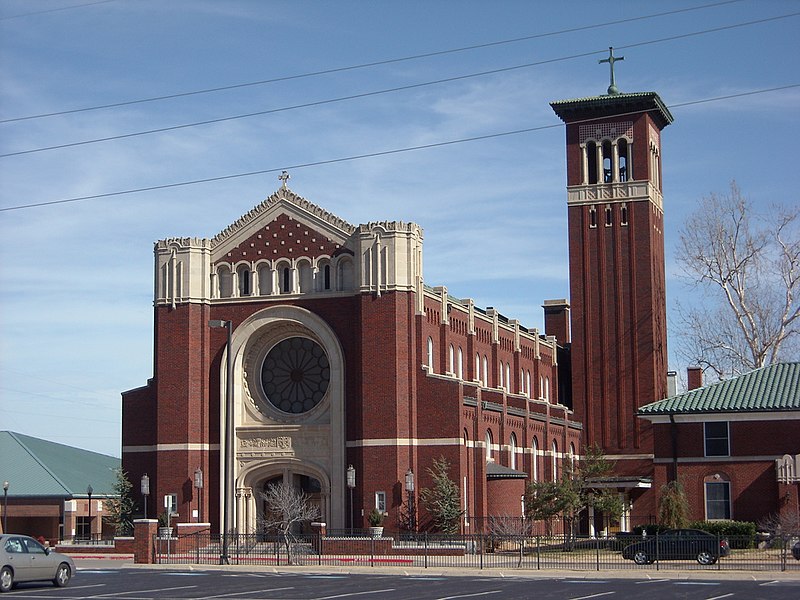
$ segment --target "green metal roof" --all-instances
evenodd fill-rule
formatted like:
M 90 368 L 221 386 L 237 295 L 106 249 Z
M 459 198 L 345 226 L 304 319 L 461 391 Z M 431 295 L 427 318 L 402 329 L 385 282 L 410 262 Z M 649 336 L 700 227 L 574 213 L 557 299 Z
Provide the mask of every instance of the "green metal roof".
M 643 406 L 638 411 L 638 415 L 694 414 L 707 413 L 786 411 L 800 411 L 800 362 L 773 364 L 730 379 L 693 390 Z
M 113 495 L 113 486 L 116 479 L 114 469 L 119 468 L 121 459 L 8 431 L 0 431 L 0 481 L 9 481 L 8 496 L 13 497 L 86 497 L 87 486 L 92 485 L 94 495 L 100 496 Z
M 662 129 L 674 121 L 673 117 L 666 105 L 657 93 L 652 92 L 622 93 L 572 99 L 550 102 L 551 106 L 558 116 L 566 123 L 640 112 L 650 112 Z

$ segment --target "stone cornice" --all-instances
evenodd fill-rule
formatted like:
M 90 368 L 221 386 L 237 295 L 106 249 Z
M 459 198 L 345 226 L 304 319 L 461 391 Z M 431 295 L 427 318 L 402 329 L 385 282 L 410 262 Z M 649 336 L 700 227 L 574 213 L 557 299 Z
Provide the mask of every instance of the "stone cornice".
M 214 237 L 211 241 L 212 245 L 216 246 L 226 241 L 262 215 L 282 202 L 286 202 L 323 221 L 332 227 L 351 235 L 356 229 L 353 225 L 289 190 L 288 188 L 281 188 Z

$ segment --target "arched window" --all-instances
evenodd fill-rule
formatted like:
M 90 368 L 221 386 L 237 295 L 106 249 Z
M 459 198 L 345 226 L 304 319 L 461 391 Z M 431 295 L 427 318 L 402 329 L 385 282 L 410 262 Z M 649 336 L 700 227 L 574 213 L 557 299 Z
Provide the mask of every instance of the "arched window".
M 475 363 L 475 377 L 474 375 L 475 380 L 480 381 L 481 381 L 481 361 L 480 354 L 476 352 Z
M 503 363 L 504 362 L 500 361 L 499 370 L 499 386 L 503 388 L 504 382 L 504 378 Z
M 544 380 L 543 376 L 540 375 L 539 382 L 539 398 L 542 399 L 544 398 Z
M 506 387 L 510 393 L 511 391 L 512 393 L 512 381 L 511 376 L 510 363 L 506 363 L 505 368 L 505 373 Z
M 587 183 L 592 184 L 598 184 L 597 151 L 597 147 L 595 143 L 590 141 L 586 146 L 587 170 L 588 172 Z
M 286 266 L 281 269 L 281 293 L 286 294 L 292 293 L 291 268 Z
M 233 279 L 231 269 L 226 265 L 220 265 L 217 270 L 217 274 L 219 290 L 219 297 L 224 298 L 232 296 Z
M 552 479 L 554 482 L 558 481 L 558 472 L 557 461 L 558 453 L 557 442 L 554 440 L 552 444 Z
M 331 290 L 331 268 L 329 264 L 325 264 L 323 268 L 323 290 Z
M 611 142 L 608 139 L 602 142 L 602 149 L 603 183 L 609 183 L 613 181 L 613 151 Z
M 457 375 L 459 379 L 463 379 L 463 352 L 461 347 L 458 347 Z
M 487 430 L 485 439 L 486 453 L 486 462 L 492 462 L 492 438 L 491 431 Z
M 511 469 L 516 469 L 517 440 L 515 435 L 513 432 L 510 437 L 509 444 L 509 465 Z
M 619 181 L 624 182 L 628 181 L 630 177 L 630 171 L 628 163 L 628 142 L 624 137 L 617 140 L 619 160 Z
M 539 451 L 538 442 L 536 437 L 534 437 L 532 443 L 532 458 L 531 462 L 532 468 L 532 481 L 537 482 L 539 478 L 538 463 L 539 455 Z
M 244 265 L 240 265 L 237 269 L 238 289 L 239 296 L 242 297 L 251 295 L 251 273 L 248 267 Z
M 520 378 L 519 380 L 520 384 L 519 383 L 520 388 L 519 392 L 524 395 L 525 393 L 525 374 L 524 369 L 520 369 Z
M 299 289 L 300 293 L 309 293 L 313 292 L 314 286 L 314 282 L 313 280 L 314 276 L 311 264 L 308 260 L 303 260 L 298 262 L 297 266 L 297 270 L 299 277 Z
M 570 469 L 573 474 L 574 474 L 575 470 L 575 447 L 573 443 L 570 444 L 569 453 L 569 457 Z
M 717 472 L 704 478 L 705 507 L 705 512 L 706 520 L 718 520 L 723 519 L 727 520 L 733 518 L 731 507 L 731 484 L 729 478 L 726 474 Z
M 488 359 L 487 355 L 483 355 L 483 383 L 484 387 L 488 387 L 489 383 L 488 372 Z
M 546 376 L 544 379 L 544 397 L 546 400 L 550 400 L 550 384 L 549 377 Z
M 427 365 L 430 373 L 434 373 L 434 349 L 432 337 L 428 337 L 427 344 Z
M 531 395 L 531 375 L 530 370 L 526 370 L 526 387 L 527 395 L 530 399 Z
M 455 373 L 455 353 L 453 344 L 449 344 L 449 351 L 448 355 L 449 359 L 449 373 Z

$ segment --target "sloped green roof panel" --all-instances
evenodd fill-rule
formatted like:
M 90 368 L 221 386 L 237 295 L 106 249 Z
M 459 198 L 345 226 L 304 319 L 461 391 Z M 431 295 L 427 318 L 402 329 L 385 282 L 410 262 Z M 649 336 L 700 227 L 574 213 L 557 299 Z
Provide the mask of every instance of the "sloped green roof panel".
M 637 412 L 641 415 L 714 413 L 727 412 L 755 412 L 800 410 L 800 362 L 773 364 L 730 379 L 693 390 L 643 406 Z
M 8 431 L 0 431 L 0 481 L 9 481 L 9 496 L 85 497 L 88 485 L 92 486 L 94 494 L 98 496 L 112 495 L 115 478 L 114 470 L 120 466 L 120 459 Z

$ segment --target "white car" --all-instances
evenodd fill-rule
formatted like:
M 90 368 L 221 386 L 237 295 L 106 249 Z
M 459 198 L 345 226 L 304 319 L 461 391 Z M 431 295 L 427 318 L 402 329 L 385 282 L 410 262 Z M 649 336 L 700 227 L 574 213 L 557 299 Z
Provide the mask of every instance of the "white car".
M 62 587 L 67 585 L 75 571 L 74 562 L 70 557 L 50 550 L 31 537 L 13 534 L 0 534 L 0 592 L 9 592 L 17 583 L 36 581 L 51 581 L 55 586 Z

